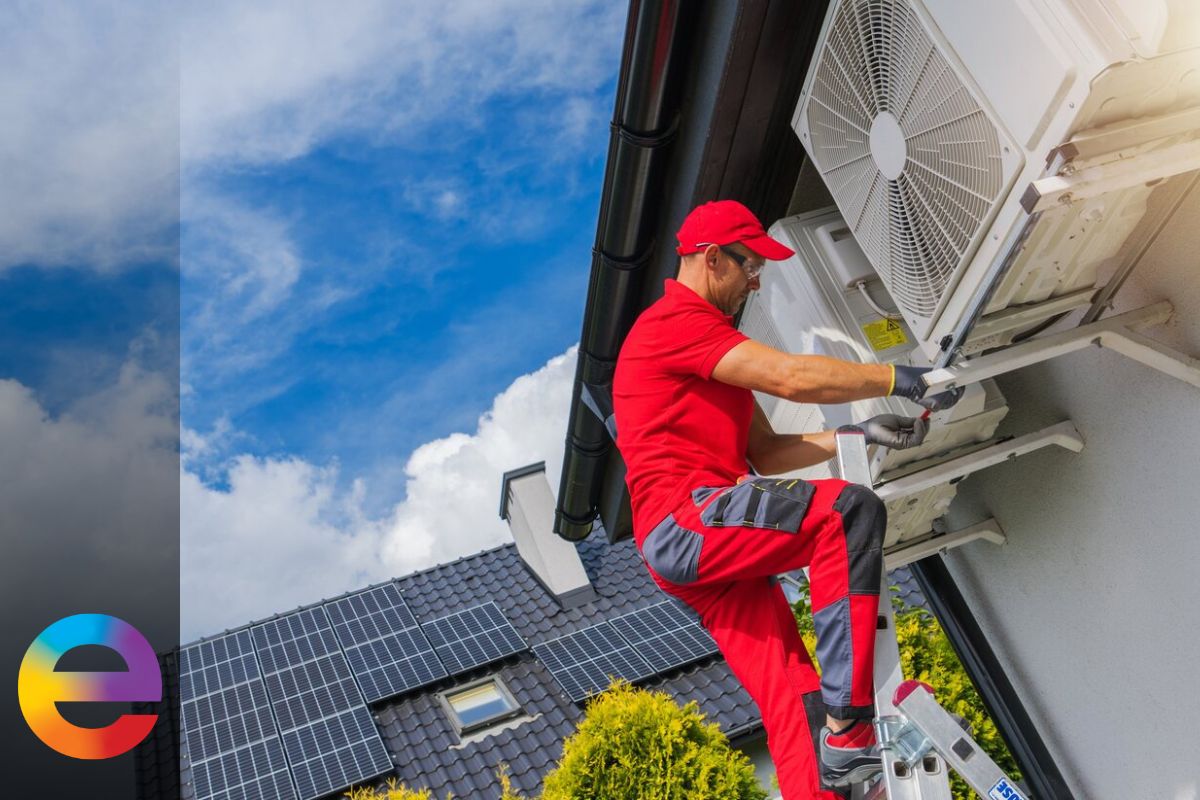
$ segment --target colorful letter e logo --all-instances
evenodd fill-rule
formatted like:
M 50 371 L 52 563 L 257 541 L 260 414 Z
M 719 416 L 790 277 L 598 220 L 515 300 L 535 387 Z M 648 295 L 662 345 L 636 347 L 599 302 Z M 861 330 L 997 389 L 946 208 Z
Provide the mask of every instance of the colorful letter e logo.
M 81 614 L 64 618 L 47 627 L 31 644 L 21 664 L 18 677 L 18 698 L 24 718 L 32 730 L 46 745 L 63 754 L 77 759 L 105 759 L 124 754 L 145 738 L 157 721 L 157 714 L 125 714 L 104 728 L 86 728 L 74 725 L 62 717 L 55 704 L 59 702 L 157 702 L 162 698 L 162 676 L 154 651 L 142 634 L 123 620 L 103 614 Z M 54 672 L 58 661 L 68 650 L 85 645 L 98 645 L 112 649 L 122 656 L 128 667 L 128 672 Z

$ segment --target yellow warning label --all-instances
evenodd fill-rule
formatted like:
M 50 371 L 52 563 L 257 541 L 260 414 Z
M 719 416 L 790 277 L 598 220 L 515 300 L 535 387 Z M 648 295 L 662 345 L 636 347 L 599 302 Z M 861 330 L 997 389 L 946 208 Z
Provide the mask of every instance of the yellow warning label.
M 881 319 L 863 325 L 862 329 L 866 335 L 870 344 L 875 351 L 883 351 L 909 342 L 899 321 L 887 319 Z

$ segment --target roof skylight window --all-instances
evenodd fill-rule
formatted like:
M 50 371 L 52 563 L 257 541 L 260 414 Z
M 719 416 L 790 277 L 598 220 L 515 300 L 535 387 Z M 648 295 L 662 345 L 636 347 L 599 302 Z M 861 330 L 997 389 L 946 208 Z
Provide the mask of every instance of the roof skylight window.
M 445 694 L 441 698 L 460 734 L 476 730 L 520 714 L 522 709 L 499 678 L 494 677 Z

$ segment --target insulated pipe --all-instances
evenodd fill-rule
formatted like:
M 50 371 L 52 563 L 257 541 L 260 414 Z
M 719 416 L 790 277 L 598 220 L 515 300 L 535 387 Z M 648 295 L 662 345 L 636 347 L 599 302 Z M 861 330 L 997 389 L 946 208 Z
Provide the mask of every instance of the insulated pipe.
M 602 475 L 611 450 L 611 440 L 603 422 L 583 403 L 581 395 L 584 383 L 601 392 L 611 391 L 612 375 L 620 345 L 638 313 L 644 269 L 654 252 L 653 234 L 658 222 L 656 204 L 679 111 L 679 85 L 682 72 L 679 36 L 682 23 L 679 0 L 631 0 L 623 59 L 618 85 L 590 279 L 581 336 L 562 475 L 555 514 L 555 531 L 567 540 L 578 541 L 589 535 L 597 510 Z

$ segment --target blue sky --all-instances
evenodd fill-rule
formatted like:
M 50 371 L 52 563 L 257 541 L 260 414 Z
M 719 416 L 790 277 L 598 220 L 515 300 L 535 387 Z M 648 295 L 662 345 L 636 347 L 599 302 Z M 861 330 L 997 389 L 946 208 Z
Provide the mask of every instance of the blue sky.
M 305 156 L 262 168 L 213 171 L 202 179 L 204 189 L 244 212 L 264 233 L 238 227 L 204 211 L 189 219 L 185 184 L 182 260 L 184 424 L 202 433 L 227 424 L 239 434 L 224 447 L 206 456 L 208 467 L 233 451 L 265 455 L 288 453 L 321 463 L 335 457 L 349 474 L 387 474 L 419 444 L 455 431 L 470 430 L 501 388 L 562 352 L 578 338 L 608 132 L 600 116 L 572 153 L 556 154 L 552 145 L 504 123 L 511 115 L 542 108 L 541 124 L 553 129 L 557 98 L 534 95 L 485 104 L 481 111 L 483 125 L 449 141 L 416 142 L 408 146 L 378 145 L 355 135 L 328 142 Z M 227 240 L 240 234 L 268 240 L 266 259 L 287 262 L 290 282 L 284 287 L 266 275 L 229 290 L 245 273 L 224 274 L 226 264 L 260 257 Z M 597 108 L 611 100 L 612 79 L 591 92 Z M 400 487 L 378 487 L 375 503 L 394 501 Z M 265 262 L 268 275 L 285 271 Z
M 555 489 L 603 175 L 626 10 L 624 4 L 497 0 L 453 4 L 369 0 L 303 9 L 286 2 L 196 4 L 180 10 L 98 0 L 85 6 L 46 4 L 5 11 L 0 39 L 11 73 L 37 77 L 3 89 L 12 124 L 0 131 L 0 144 L 26 156 L 5 174 L 12 195 L 26 198 L 0 221 L 0 288 L 10 299 L 0 314 L 0 378 L 11 391 L 12 420 L 47 457 L 63 457 L 100 437 L 161 447 L 163 377 L 174 380 L 173 347 L 178 334 L 182 468 L 180 474 L 184 639 L 501 543 L 508 535 L 495 513 L 502 471 L 545 458 Z M 106 494 L 119 496 L 147 475 L 114 475 Z M 178 328 L 168 301 L 179 286 Z M 130 457 L 152 475 L 158 461 Z

